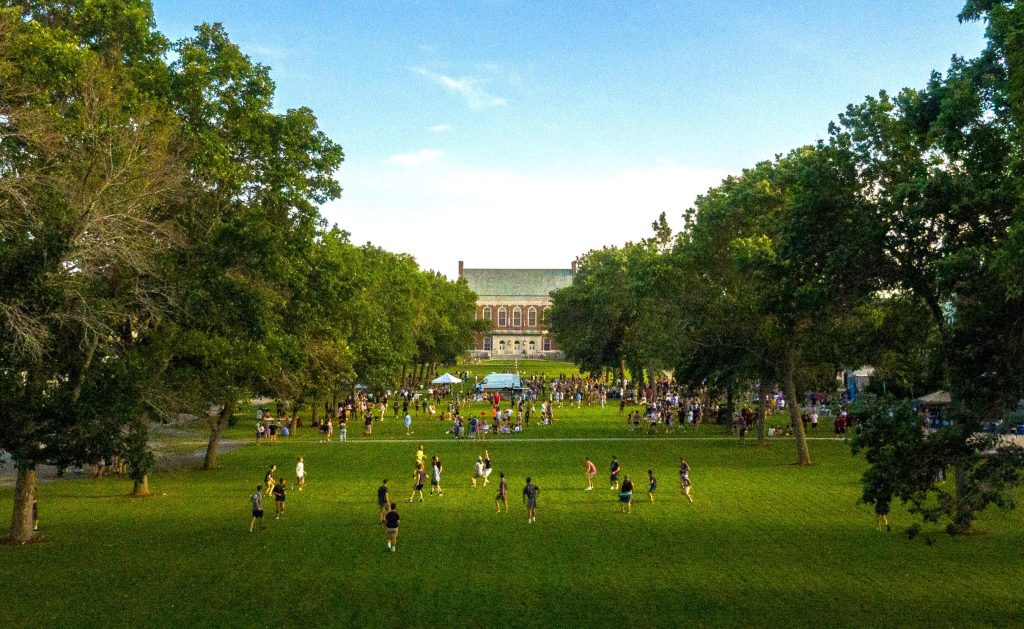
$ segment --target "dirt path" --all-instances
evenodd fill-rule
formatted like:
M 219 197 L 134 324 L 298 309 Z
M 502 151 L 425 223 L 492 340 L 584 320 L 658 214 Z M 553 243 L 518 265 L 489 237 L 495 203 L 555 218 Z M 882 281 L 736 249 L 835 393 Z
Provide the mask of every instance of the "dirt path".
M 154 472 L 160 472 L 197 467 L 205 457 L 207 441 L 193 438 L 182 441 L 163 441 L 150 443 L 154 451 L 155 459 Z M 91 467 L 67 470 L 60 476 L 56 467 L 44 465 L 37 468 L 37 478 L 40 483 L 51 482 L 58 479 L 87 479 L 93 477 Z M 7 453 L 0 453 L 0 487 L 13 487 L 16 479 L 16 471 Z M 225 440 L 221 439 L 219 453 L 224 454 L 246 443 L 242 440 Z M 177 451 L 179 446 L 194 445 L 197 449 L 186 452 Z M 175 446 L 174 450 L 169 450 L 168 446 Z

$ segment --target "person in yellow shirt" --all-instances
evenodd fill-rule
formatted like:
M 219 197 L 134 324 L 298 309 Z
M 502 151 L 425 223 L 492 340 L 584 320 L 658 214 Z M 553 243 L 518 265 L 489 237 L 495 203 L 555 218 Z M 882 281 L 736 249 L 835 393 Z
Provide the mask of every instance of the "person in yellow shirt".
M 416 453 L 416 464 L 421 467 L 425 462 L 425 454 L 424 447 L 421 443 Z

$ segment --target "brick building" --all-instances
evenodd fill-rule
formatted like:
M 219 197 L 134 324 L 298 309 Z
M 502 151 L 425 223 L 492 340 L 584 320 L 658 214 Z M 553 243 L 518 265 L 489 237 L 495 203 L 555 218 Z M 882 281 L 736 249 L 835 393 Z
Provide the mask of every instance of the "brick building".
M 575 269 L 575 261 L 570 269 L 480 269 L 464 268 L 464 262 L 459 261 L 459 278 L 466 278 L 469 288 L 478 295 L 476 318 L 492 321 L 492 332 L 476 335 L 475 355 L 485 357 L 555 357 L 561 355 L 547 328 L 547 317 L 551 303 L 550 292 L 571 285 Z

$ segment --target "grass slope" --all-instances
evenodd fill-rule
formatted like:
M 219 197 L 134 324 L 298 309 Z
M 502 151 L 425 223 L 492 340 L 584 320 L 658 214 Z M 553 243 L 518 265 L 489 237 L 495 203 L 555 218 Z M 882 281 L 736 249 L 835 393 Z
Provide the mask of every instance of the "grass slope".
M 792 441 L 781 439 L 764 448 L 738 442 L 714 427 L 695 435 L 635 435 L 624 430 L 615 407 L 604 408 L 556 409 L 556 425 L 530 428 L 524 437 L 454 442 L 441 425 L 417 419 L 410 439 L 395 419 L 379 424 L 370 440 L 351 428 L 349 443 L 322 445 L 309 428 L 275 445 L 244 446 L 222 456 L 222 469 L 211 473 L 181 471 L 156 475 L 152 483 L 158 497 L 140 500 L 125 498 L 131 483 L 119 478 L 48 483 L 39 488 L 43 531 L 51 541 L 20 548 L 0 547 L 0 576 L 8 594 L 0 608 L 0 626 L 264 626 L 303 625 L 396 626 L 738 626 L 1024 626 L 1020 602 L 1022 551 L 1020 514 L 988 511 L 977 525 L 978 535 L 955 539 L 940 537 L 934 546 L 875 531 L 869 509 L 856 504 L 863 462 L 850 456 L 847 445 L 831 440 L 812 441 L 813 467 L 795 468 Z M 248 533 L 248 496 L 272 462 L 291 480 L 297 455 L 305 455 L 308 489 L 290 492 L 284 519 L 274 521 L 272 500 L 267 500 L 267 531 Z M 415 448 L 420 441 L 443 458 L 445 495 L 408 505 Z M 375 489 L 387 476 L 402 517 L 398 553 L 387 553 L 376 516 Z M 634 514 L 619 514 L 616 493 L 608 490 L 606 469 L 613 453 L 637 484 Z M 470 489 L 471 464 L 487 446 L 496 466 L 489 487 Z M 519 493 L 528 474 L 541 486 L 538 523 L 528 525 Z M 679 496 L 676 470 L 681 454 L 693 465 L 694 505 Z M 511 514 L 494 513 L 495 486 L 499 470 L 509 475 Z M 592 456 L 600 471 L 594 492 L 584 492 L 584 457 Z M 660 484 L 655 504 L 646 502 L 646 469 L 653 468 Z M 12 490 L 0 490 L 0 513 L 11 513 Z M 893 519 L 899 529 L 911 520 L 898 511 Z

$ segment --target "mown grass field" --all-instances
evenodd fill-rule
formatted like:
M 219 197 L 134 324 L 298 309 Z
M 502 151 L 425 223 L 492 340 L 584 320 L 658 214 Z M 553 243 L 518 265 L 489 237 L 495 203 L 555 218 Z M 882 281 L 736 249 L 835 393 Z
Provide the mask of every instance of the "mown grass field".
M 244 445 L 222 456 L 222 469 L 207 473 L 184 470 L 154 476 L 155 498 L 129 499 L 130 482 L 119 477 L 46 483 L 39 489 L 42 531 L 49 541 L 20 548 L 0 547 L 0 575 L 6 595 L 0 609 L 0 626 L 323 626 L 430 627 L 453 626 L 833 626 L 1024 627 L 1021 513 L 987 511 L 971 537 L 909 541 L 899 532 L 913 520 L 897 509 L 892 533 L 876 532 L 870 509 L 856 503 L 863 464 L 842 442 L 820 439 L 811 443 L 815 466 L 796 469 L 791 441 L 779 438 L 766 447 L 739 443 L 720 429 L 652 436 L 627 432 L 615 406 L 556 410 L 555 426 L 531 426 L 525 435 L 456 442 L 440 423 L 416 419 L 412 438 L 392 418 L 378 424 L 371 439 L 353 426 L 347 443 L 320 444 L 310 428 L 272 445 Z M 268 498 L 266 531 L 249 534 L 249 496 L 273 462 L 290 481 L 299 454 L 307 459 L 307 490 L 289 492 L 285 517 L 277 521 Z M 443 495 L 409 505 L 415 449 L 420 442 L 444 461 Z M 485 488 L 470 488 L 473 460 L 487 447 L 496 468 L 509 476 L 511 514 L 494 513 L 495 481 Z M 398 553 L 387 553 L 376 513 L 376 488 L 386 476 L 402 517 Z M 615 454 L 637 487 L 633 514 L 619 514 L 616 492 L 609 491 L 606 469 Z M 541 487 L 537 524 L 528 524 L 520 494 L 527 474 Z M 693 465 L 694 504 L 679 495 L 676 470 L 681 455 Z M 591 455 L 599 469 L 595 492 L 585 492 L 584 459 Z M 646 500 L 646 469 L 654 469 L 660 486 L 653 505 Z M 11 513 L 12 489 L 0 489 L 0 513 Z

